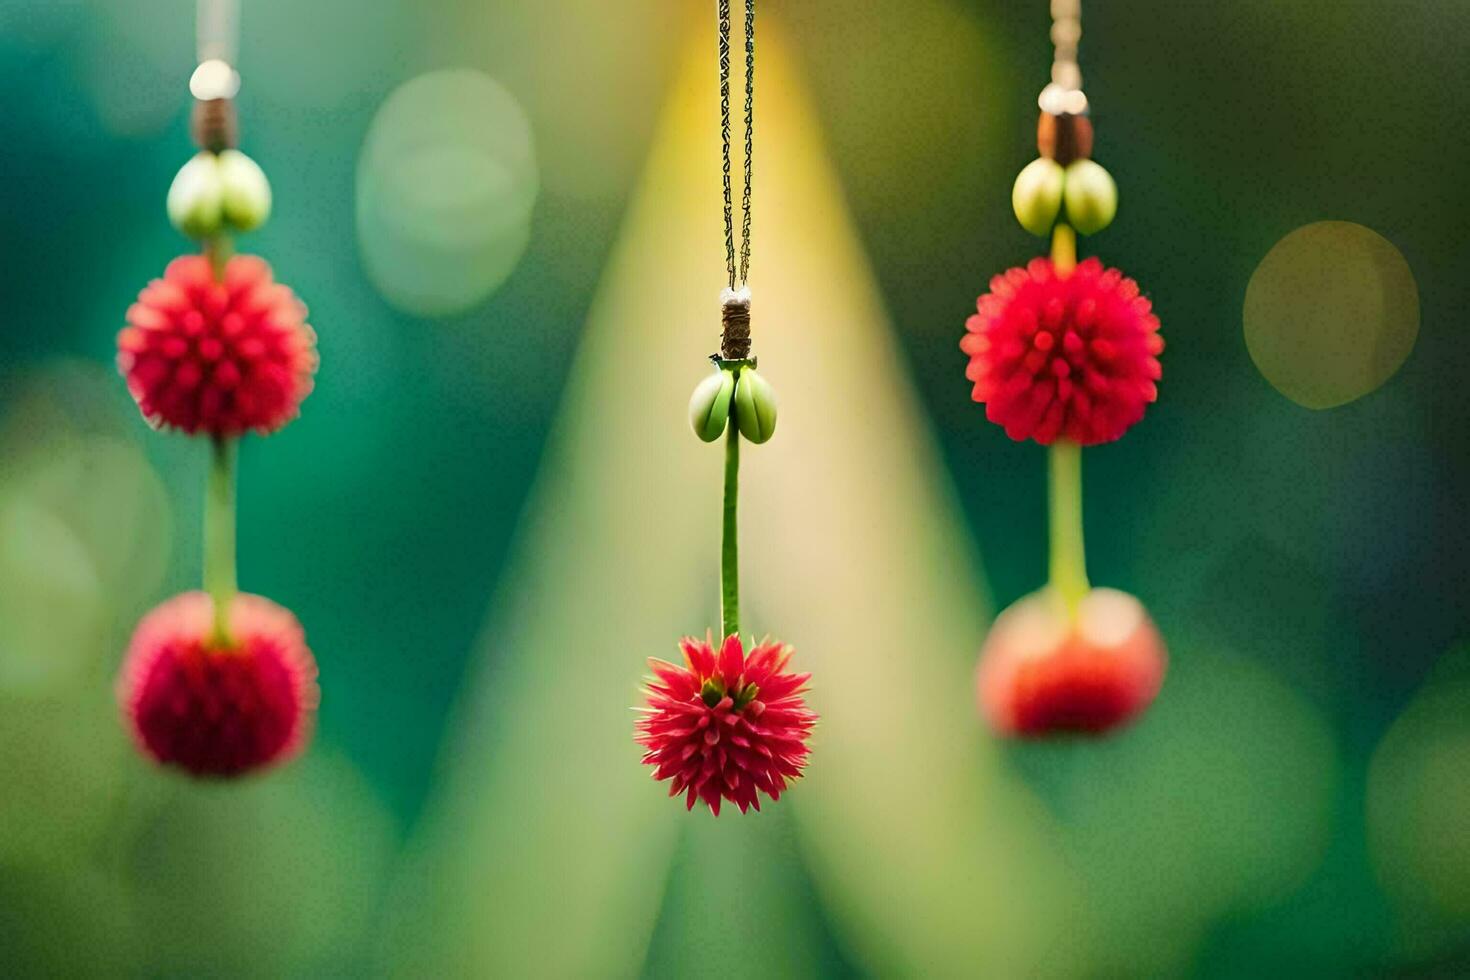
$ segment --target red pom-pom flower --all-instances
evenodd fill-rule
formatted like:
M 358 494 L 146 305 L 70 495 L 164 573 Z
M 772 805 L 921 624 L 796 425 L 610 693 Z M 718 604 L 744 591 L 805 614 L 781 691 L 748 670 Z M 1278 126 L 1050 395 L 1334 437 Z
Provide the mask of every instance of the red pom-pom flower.
M 637 725 L 636 741 L 646 748 L 642 763 L 655 767 L 655 780 L 671 779 L 670 796 L 685 793 L 688 810 L 702 800 L 717 817 L 724 798 L 745 811 L 751 807 L 760 810 L 758 791 L 774 801 L 801 774 L 809 755 L 807 741 L 818 716 L 808 709 L 803 696 L 810 674 L 787 671 L 793 648 L 780 643 L 762 642 L 746 656 L 739 635 L 726 636 L 717 655 L 709 639 L 684 638 L 681 647 L 687 667 L 651 658 L 652 677 L 645 691 L 648 705 Z
M 1155 400 L 1162 368 L 1156 356 L 1164 349 L 1157 319 L 1135 281 L 1089 257 L 1066 275 L 1059 277 L 1051 260 L 1037 257 L 1024 268 L 1013 268 L 991 280 L 990 292 L 980 297 L 960 347 L 970 358 L 966 376 L 973 382 L 973 400 L 986 403 L 986 415 L 1015 440 L 1033 439 L 1046 446 L 1061 437 L 1085 445 L 1114 441 L 1143 417 L 1146 406 Z
M 221 281 L 217 281 L 207 258 L 193 254 L 173 260 L 161 278 L 150 282 L 127 312 L 128 325 L 118 335 L 118 365 L 144 416 L 154 425 L 220 437 L 237 436 L 249 431 L 265 434 L 277 430 L 298 415 L 301 403 L 311 391 L 318 361 L 313 330 L 305 321 L 306 309 L 288 286 L 274 282 L 269 264 L 255 255 L 230 258 Z
M 176 596 L 151 611 L 135 630 L 118 684 L 118 698 L 139 750 L 161 764 L 177 766 L 196 776 L 231 777 L 286 760 L 298 753 L 308 740 L 319 696 L 316 665 L 299 622 L 289 611 L 258 595 L 240 594 L 231 603 L 229 619 L 230 646 L 222 648 L 214 641 L 213 603 L 209 595 L 195 591 Z
M 1160 634 L 1137 598 L 1114 589 L 1098 588 L 1086 593 L 1072 616 L 1053 590 L 1044 590 L 1021 599 L 998 616 L 982 648 L 977 676 L 980 707 L 995 729 L 1005 735 L 1038 736 L 1068 732 L 1099 734 L 1125 724 L 1145 709 L 1159 693 L 1168 658 Z

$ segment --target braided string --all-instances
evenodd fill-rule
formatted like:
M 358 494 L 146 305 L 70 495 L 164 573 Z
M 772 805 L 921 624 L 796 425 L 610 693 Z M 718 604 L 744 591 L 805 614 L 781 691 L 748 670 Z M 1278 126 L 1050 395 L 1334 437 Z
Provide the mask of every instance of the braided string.
M 753 164 L 754 61 L 755 41 L 754 0 L 747 0 L 745 25 L 746 37 L 746 67 L 745 110 L 744 183 L 742 201 L 743 214 L 741 252 L 739 278 L 741 283 L 747 282 L 751 247 L 751 203 Z
M 722 166 L 723 211 L 728 285 L 732 290 L 748 280 L 751 245 L 751 203 L 753 163 L 755 0 L 745 0 L 745 70 L 743 185 L 741 199 L 742 218 L 737 262 L 733 197 L 730 80 L 731 17 L 730 0 L 717 0 Z

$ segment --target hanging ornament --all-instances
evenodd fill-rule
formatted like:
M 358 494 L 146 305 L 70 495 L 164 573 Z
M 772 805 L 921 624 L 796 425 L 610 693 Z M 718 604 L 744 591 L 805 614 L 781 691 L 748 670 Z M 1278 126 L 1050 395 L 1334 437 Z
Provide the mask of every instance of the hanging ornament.
M 704 443 L 725 439 L 721 577 L 722 639 L 685 637 L 680 644 L 684 666 L 654 658 L 634 739 L 646 750 L 642 762 L 654 768 L 654 779 L 670 781 L 670 796 L 684 795 L 687 809 L 702 801 L 717 817 L 725 800 L 744 811 L 760 808 L 760 793 L 775 801 L 803 771 L 809 755 L 808 739 L 818 717 L 807 706 L 804 696 L 810 675 L 790 670 L 791 646 L 766 639 L 748 649 L 740 635 L 737 514 L 740 441 L 763 444 L 773 436 L 777 417 L 774 390 L 757 371 L 750 338 L 751 292 L 747 284 L 750 251 L 754 86 L 754 0 L 745 3 L 745 70 L 744 161 L 741 234 L 737 260 L 731 172 L 730 97 L 730 2 L 718 0 L 719 62 L 725 244 L 728 283 L 721 295 L 722 331 L 719 353 L 711 356 L 714 371 L 696 387 L 689 405 L 690 426 Z
M 140 752 L 156 761 L 202 777 L 235 777 L 292 757 L 308 742 L 318 698 L 317 669 L 300 624 L 289 611 L 262 597 L 237 592 L 235 560 L 235 445 L 245 433 L 270 434 L 294 418 L 311 390 L 318 359 L 305 307 L 260 257 L 232 254 L 232 237 L 263 225 L 271 209 L 270 187 L 262 170 L 239 149 L 234 99 L 240 80 L 232 64 L 238 11 L 233 0 L 199 0 L 199 64 L 189 83 L 194 99 L 191 132 L 200 151 L 180 169 L 167 196 L 167 210 L 174 227 L 200 243 L 202 254 L 179 256 L 139 294 L 118 337 L 118 366 L 144 417 L 155 427 L 208 438 L 212 451 L 205 498 L 204 589 L 175 596 L 145 615 L 132 637 L 117 686 L 122 713 Z
M 1050 448 L 1050 582 L 999 614 L 982 648 L 977 676 L 980 709 L 1000 734 L 1031 737 L 1068 732 L 1102 733 L 1129 722 L 1151 703 L 1161 687 L 1167 659 L 1161 636 L 1138 599 L 1118 591 L 1090 586 L 1084 565 L 1080 447 L 1115 441 L 1140 420 L 1157 395 L 1162 346 L 1158 320 L 1136 282 L 1093 257 L 1077 262 L 1077 234 L 1095 234 L 1111 224 L 1117 208 L 1117 188 L 1107 171 L 1091 159 L 1093 132 L 1076 57 L 1081 32 L 1079 0 L 1052 0 L 1055 57 L 1051 80 L 1039 97 L 1038 147 L 1041 157 L 1022 169 L 1011 191 L 1014 213 L 1026 231 L 1051 239 L 1051 254 L 992 278 L 959 346 L 970 358 L 967 372 L 974 400 L 986 405 L 986 416 L 1015 441 L 1032 440 Z

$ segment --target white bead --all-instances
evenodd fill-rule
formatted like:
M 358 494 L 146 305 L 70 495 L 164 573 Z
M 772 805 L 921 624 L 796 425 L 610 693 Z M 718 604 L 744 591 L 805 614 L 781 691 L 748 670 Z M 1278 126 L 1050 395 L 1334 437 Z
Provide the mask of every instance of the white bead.
M 197 67 L 190 79 L 190 90 L 195 99 L 202 101 L 233 98 L 238 92 L 240 85 L 239 75 L 225 60 L 215 58 L 203 61 Z

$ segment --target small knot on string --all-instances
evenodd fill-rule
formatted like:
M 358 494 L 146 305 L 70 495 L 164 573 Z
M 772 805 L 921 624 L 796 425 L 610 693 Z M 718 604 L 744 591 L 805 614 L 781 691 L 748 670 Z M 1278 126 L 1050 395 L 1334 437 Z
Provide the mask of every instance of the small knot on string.
M 202 150 L 214 153 L 238 147 L 239 137 L 237 115 L 233 99 L 227 98 L 215 98 L 204 100 L 196 99 L 193 106 L 190 125 L 191 135 L 196 145 Z
M 751 350 L 750 327 L 751 292 L 748 286 L 743 285 L 736 289 L 726 288 L 721 292 L 722 314 L 722 331 L 720 357 L 727 361 L 747 360 Z
M 1052 112 L 1044 109 L 1039 115 L 1037 131 L 1037 145 L 1040 155 L 1054 160 L 1064 167 L 1080 159 L 1089 159 L 1092 153 L 1094 136 L 1092 123 L 1087 115 L 1067 112 Z

